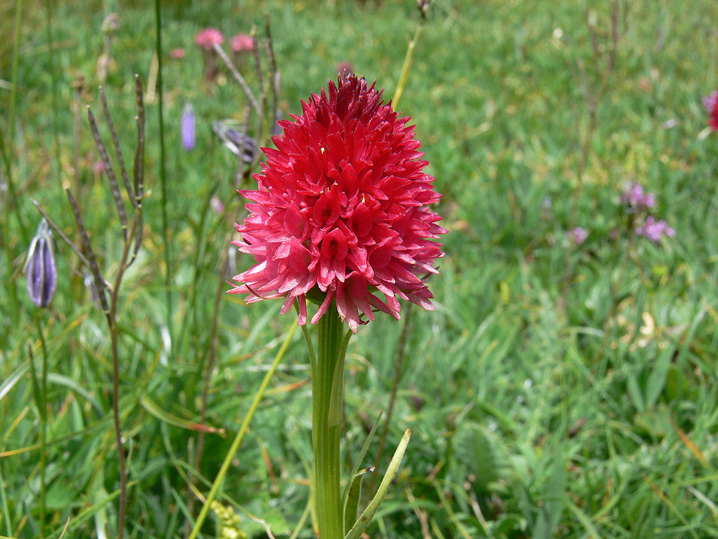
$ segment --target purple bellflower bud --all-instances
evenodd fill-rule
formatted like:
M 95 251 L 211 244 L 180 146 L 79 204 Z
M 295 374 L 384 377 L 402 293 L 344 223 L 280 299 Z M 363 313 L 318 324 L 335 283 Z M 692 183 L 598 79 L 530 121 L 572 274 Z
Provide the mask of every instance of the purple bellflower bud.
M 188 151 L 192 150 L 195 146 L 196 138 L 195 126 L 196 122 L 196 117 L 192 105 L 188 102 L 185 106 L 183 111 L 181 123 L 181 133 L 183 148 Z
M 27 289 L 31 299 L 38 307 L 43 308 L 49 305 L 55 294 L 57 283 L 57 272 L 52 241 L 52 234 L 46 220 L 42 219 L 38 227 L 36 234 L 32 240 L 24 269 L 27 273 Z

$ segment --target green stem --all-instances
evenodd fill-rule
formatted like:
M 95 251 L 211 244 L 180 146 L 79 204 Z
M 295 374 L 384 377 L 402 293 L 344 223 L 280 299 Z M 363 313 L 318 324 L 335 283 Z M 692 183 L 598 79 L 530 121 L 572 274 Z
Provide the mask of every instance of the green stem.
M 46 493 L 47 443 L 46 439 L 47 425 L 47 384 L 48 362 L 48 356 L 46 343 L 40 318 L 40 313 L 37 309 L 34 316 L 43 354 L 43 363 L 41 380 L 40 409 L 41 424 L 40 441 L 40 473 L 41 477 L 40 504 L 40 535 L 42 539 L 45 539 L 46 511 Z
M 52 0 L 46 0 L 45 4 L 46 10 L 46 32 L 48 44 L 48 53 L 49 69 L 51 77 L 51 82 L 52 104 L 53 108 L 52 115 L 54 146 L 55 144 L 55 162 L 54 166 L 57 177 L 57 184 L 61 194 L 63 193 L 62 181 L 60 180 L 61 158 L 61 149 L 59 139 L 57 116 L 57 111 L 59 110 L 57 96 L 57 79 L 54 58 L 54 51 L 51 20 L 52 22 Z
M 3 159 L 5 163 L 8 194 L 5 202 L 2 238 L 6 260 L 9 267 L 6 284 L 10 297 L 15 321 L 19 320 L 20 312 L 16 284 L 12 277 L 13 273 L 11 262 L 14 258 L 10 240 L 10 217 L 14 208 L 24 245 L 28 245 L 28 238 L 21 214 L 21 209 L 17 204 L 17 200 L 12 172 L 11 161 L 13 156 L 14 142 L 15 111 L 18 82 L 19 58 L 19 50 L 22 16 L 22 0 L 16 0 L 15 33 L 13 47 L 12 73 L 7 137 L 2 137 Z
M 163 88 L 162 65 L 162 40 L 160 0 L 155 0 L 156 46 L 156 51 L 158 62 L 158 75 L 157 79 L 159 127 L 159 147 L 160 151 L 159 168 L 159 174 L 161 193 L 162 236 L 164 248 L 164 255 L 166 268 L 165 279 L 168 328 L 171 338 L 173 333 L 172 317 L 173 319 L 171 284 L 172 286 L 171 265 L 171 246 L 168 237 L 168 213 L 167 209 L 168 197 L 166 183 L 165 148 L 163 118 Z
M 343 395 L 343 384 L 344 362 L 348 339 L 343 339 L 343 324 L 335 308 L 331 307 L 318 323 L 318 342 L 317 357 L 312 369 L 313 424 L 314 470 L 314 493 L 320 539 L 342 539 L 344 535 L 342 504 L 340 488 L 340 444 Z
M 411 69 L 413 58 L 413 53 L 420 36 L 425 21 L 422 19 L 417 27 L 414 37 L 409 43 L 402 67 L 399 81 L 392 100 L 392 106 L 394 110 L 398 110 L 398 105 L 402 96 L 408 80 L 409 73 Z

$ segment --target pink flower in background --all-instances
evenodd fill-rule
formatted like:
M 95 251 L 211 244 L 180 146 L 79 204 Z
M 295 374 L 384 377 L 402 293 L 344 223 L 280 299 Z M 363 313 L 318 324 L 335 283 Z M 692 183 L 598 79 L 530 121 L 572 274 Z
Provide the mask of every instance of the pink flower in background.
M 703 103 L 707 113 L 709 114 L 709 123 L 710 127 L 714 130 L 718 130 L 718 89 L 702 99 Z
M 428 207 L 441 197 L 432 187 L 433 178 L 422 171 L 427 166 L 412 127 L 381 99 L 382 92 L 353 76 L 329 83 L 328 89 L 302 103 L 303 113 L 292 121 L 282 121 L 283 135 L 272 137 L 277 149 L 266 148 L 267 162 L 254 177 L 258 183 L 258 190 L 242 190 L 250 214 L 241 225 L 235 225 L 243 240 L 235 242 L 241 251 L 255 256 L 256 265 L 233 278 L 239 283 L 229 293 L 247 294 L 247 302 L 284 297 L 283 314 L 298 300 L 300 325 L 307 321 L 306 296 L 322 303 L 310 322 L 315 323 L 335 304 L 339 314 L 355 333 L 359 325 L 374 319 L 373 308 L 399 318 L 401 298 L 433 311 L 432 296 L 424 280 L 429 274 L 438 272 L 433 263 L 444 255 L 435 239 L 447 231 L 436 223 L 442 219 Z
M 655 193 L 650 192 L 646 193 L 641 185 L 637 183 L 629 183 L 628 185 L 622 194 L 621 199 L 622 203 L 639 210 L 645 210 L 654 207 L 656 202 Z
M 205 63 L 205 79 L 209 81 L 213 80 L 218 75 L 218 67 L 216 61 L 216 52 L 213 45 L 221 45 L 224 40 L 223 34 L 218 30 L 214 28 L 206 28 L 198 33 L 195 37 L 195 43 L 201 48 Z
M 580 245 L 587 239 L 588 233 L 581 227 L 577 227 L 572 230 L 566 233 L 566 237 L 570 239 L 575 245 Z
M 195 43 L 202 48 L 206 50 L 212 50 L 215 44 L 220 45 L 224 42 L 224 36 L 220 31 L 214 28 L 205 28 L 198 33 L 195 37 Z
M 240 33 L 232 38 L 230 42 L 231 50 L 235 53 L 251 51 L 254 49 L 254 41 L 251 35 Z
M 210 206 L 212 210 L 216 213 L 220 214 L 224 211 L 225 207 L 224 203 L 222 202 L 220 198 L 215 195 L 214 194 L 211 198 L 210 202 Z
M 171 49 L 170 55 L 172 58 L 177 59 L 181 59 L 185 57 L 185 50 L 181 48 L 176 48 L 172 50 Z
M 656 220 L 650 216 L 646 218 L 644 223 L 636 228 L 636 234 L 644 237 L 656 243 L 661 243 L 663 236 L 670 237 L 675 237 L 675 230 L 671 227 L 663 220 Z

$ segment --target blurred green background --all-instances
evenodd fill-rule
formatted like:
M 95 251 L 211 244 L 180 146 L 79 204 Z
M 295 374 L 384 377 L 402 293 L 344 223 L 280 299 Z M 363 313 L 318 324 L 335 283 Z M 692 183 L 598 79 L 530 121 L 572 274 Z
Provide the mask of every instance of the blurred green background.
M 370 538 L 718 537 L 717 289 L 716 174 L 718 139 L 708 129 L 701 98 L 718 87 L 718 4 L 710 0 L 638 2 L 546 2 L 434 0 L 413 56 L 413 66 L 398 110 L 411 117 L 442 199 L 436 209 L 448 230 L 440 275 L 431 278 L 437 312 L 413 311 L 399 323 L 385 316 L 362 328 L 350 344 L 346 374 L 345 475 L 375 420 L 397 391 L 381 462 L 376 440 L 364 462 L 383 468 L 406 427 L 413 433 L 401 470 L 368 534 Z M 68 537 L 114 537 L 117 525 L 118 467 L 111 417 L 111 355 L 105 319 L 84 290 L 74 254 L 58 241 L 59 290 L 49 310 L 38 313 L 26 295 L 22 264 L 39 217 L 30 199 L 37 200 L 73 239 L 75 222 L 61 187 L 81 181 L 83 215 L 104 273 L 114 275 L 123 243 L 107 181 L 94 167 L 99 159 L 84 113 L 87 104 L 100 116 L 98 59 L 106 52 L 102 21 L 114 11 L 120 18 L 103 84 L 127 160 L 135 149 L 134 73 L 145 84 L 147 111 L 145 238 L 139 258 L 124 280 L 120 303 L 121 411 L 131 486 L 127 529 L 130 537 L 183 537 L 202 505 L 195 492 L 206 494 L 270 362 L 295 317 L 280 317 L 278 301 L 245 306 L 235 296 L 214 295 L 225 287 L 218 262 L 228 246 L 243 203 L 234 190 L 237 161 L 210 129 L 213 120 L 241 120 L 248 100 L 224 67 L 213 81 L 204 80 L 204 59 L 193 38 L 205 26 L 217 27 L 227 38 L 254 29 L 261 38 L 268 13 L 281 83 L 279 106 L 285 118 L 301 112 L 301 101 L 328 84 L 342 61 L 393 96 L 405 54 L 420 19 L 415 1 L 163 2 L 163 77 L 168 243 L 163 238 L 154 6 L 141 2 L 5 2 L 0 3 L 0 127 L 3 135 L 3 223 L 0 301 L 0 535 L 39 538 L 40 410 L 30 376 L 28 344 L 42 360 L 38 326 L 43 331 L 48 359 L 47 537 L 58 538 L 69 518 Z M 304 342 L 297 332 L 229 472 L 221 502 L 242 517 L 240 529 L 256 537 L 290 537 L 307 506 L 311 455 L 309 369 Z M 677 236 L 658 245 L 632 234 L 620 194 L 631 181 L 658 195 L 653 213 L 674 228 Z M 195 460 L 205 367 L 212 356 L 205 423 L 225 432 L 205 435 L 202 460 Z M 197 116 L 197 146 L 189 153 L 180 146 L 180 116 L 189 101 Z M 254 89 L 259 84 L 250 56 L 239 58 L 239 68 Z M 201 528 L 204 538 L 231 533 L 212 518 Z M 573 246 L 565 234 L 576 225 L 589 232 L 585 243 Z M 75 111 L 80 110 L 79 167 L 73 157 Z M 18 55 L 13 54 L 18 5 L 22 5 Z M 212 195 L 227 205 L 226 217 L 211 210 Z M 309 520 L 294 537 L 314 537 Z M 237 273 L 252 263 L 238 254 Z M 8 177 L 14 183 L 15 201 L 7 193 Z M 21 301 L 13 308 L 12 282 Z M 182 60 L 169 53 L 184 48 Z

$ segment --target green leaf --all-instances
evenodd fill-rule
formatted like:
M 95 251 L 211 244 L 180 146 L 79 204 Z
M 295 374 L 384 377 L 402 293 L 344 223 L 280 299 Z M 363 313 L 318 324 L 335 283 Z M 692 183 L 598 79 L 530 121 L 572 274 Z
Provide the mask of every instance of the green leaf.
M 644 397 L 638 381 L 638 377 L 635 373 L 629 372 L 627 375 L 627 389 L 632 402 L 638 411 L 641 412 L 645 410 L 646 408 L 644 401 Z
M 590 538 L 591 539 L 602 539 L 599 533 L 595 527 L 586 513 L 583 511 L 569 499 L 566 499 L 566 505 L 568 508 L 581 523 Z
M 348 533 L 351 528 L 355 523 L 358 515 L 358 505 L 361 494 L 361 486 L 364 475 L 374 471 L 376 467 L 372 467 L 366 468 L 355 474 L 349 486 L 348 495 L 344 504 L 344 534 Z
M 553 532 L 559 522 L 563 512 L 566 475 L 564 458 L 562 454 L 557 454 L 552 465 L 551 475 L 546 485 L 544 492 L 544 504 L 541 512 L 534 527 L 532 535 L 532 539 L 540 539 L 554 536 Z
M 498 480 L 499 467 L 495 457 L 493 445 L 486 433 L 476 424 L 469 423 L 467 426 L 462 425 L 455 436 L 454 443 L 456 458 L 470 474 L 477 479 L 472 483 L 475 491 L 485 494 L 489 492 L 489 484 Z
M 668 408 L 663 403 L 638 413 L 634 416 L 634 421 L 635 431 L 639 434 L 646 434 L 659 439 L 664 437 L 673 430 L 671 423 L 671 414 Z
M 652 407 L 655 403 L 665 387 L 672 358 L 674 354 L 675 348 L 671 347 L 666 347 L 656 360 L 647 381 L 645 396 L 645 404 L 647 408 Z
M 29 369 L 29 364 L 22 363 L 10 376 L 8 376 L 5 380 L 0 386 L 0 400 L 2 400 L 13 388 L 22 377 L 26 374 Z
M 384 498 L 393 479 L 398 471 L 402 459 L 407 447 L 411 434 L 411 429 L 407 429 L 402 438 L 389 465 L 386 473 L 375 495 L 371 501 L 353 526 L 346 535 L 345 539 L 359 539 L 376 513 Z
M 354 479 L 357 475 L 360 467 L 377 430 L 380 421 L 383 415 L 383 410 L 379 415 L 364 443 L 356 461 L 353 469 L 349 477 Z M 342 496 L 342 506 L 346 515 L 346 506 L 350 490 L 352 486 L 352 482 L 348 482 Z M 351 525 L 354 525 L 354 519 Z

